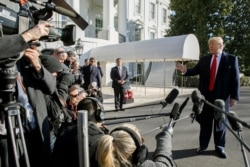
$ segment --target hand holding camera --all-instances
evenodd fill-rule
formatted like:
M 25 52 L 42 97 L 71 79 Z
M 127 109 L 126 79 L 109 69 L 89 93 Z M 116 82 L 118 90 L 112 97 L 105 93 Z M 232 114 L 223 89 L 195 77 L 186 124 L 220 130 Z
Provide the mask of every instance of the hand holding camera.
M 49 34 L 49 27 L 53 26 L 49 23 L 45 21 L 41 21 L 43 22 L 40 22 L 34 27 L 28 30 L 23 33 L 22 32 L 22 36 L 26 42 L 27 42 L 40 39 L 43 36 L 45 36 Z

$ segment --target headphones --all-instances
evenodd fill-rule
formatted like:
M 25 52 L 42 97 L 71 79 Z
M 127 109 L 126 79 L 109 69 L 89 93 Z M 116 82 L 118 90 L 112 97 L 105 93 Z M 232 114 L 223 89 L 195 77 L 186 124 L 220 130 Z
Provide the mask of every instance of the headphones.
M 86 105 L 86 100 L 90 100 L 95 106 L 96 110 L 95 109 L 94 113 L 88 112 L 88 120 L 91 121 L 102 122 L 104 119 L 104 108 L 102 104 L 98 99 L 91 97 L 86 97 L 86 98 L 79 102 L 78 107 L 76 107 L 80 110 L 83 109 L 83 110 L 85 109 L 86 111 L 86 107 L 83 105 Z M 81 107 L 82 106 L 84 107 Z
M 148 155 L 148 149 L 142 142 L 140 138 L 136 132 L 135 132 L 131 129 L 127 127 L 118 127 L 114 129 L 110 132 L 110 134 L 114 132 L 115 131 L 124 131 L 129 134 L 134 141 L 136 146 L 136 150 L 133 152 L 132 157 L 132 163 L 137 166 L 141 165 L 146 159 Z

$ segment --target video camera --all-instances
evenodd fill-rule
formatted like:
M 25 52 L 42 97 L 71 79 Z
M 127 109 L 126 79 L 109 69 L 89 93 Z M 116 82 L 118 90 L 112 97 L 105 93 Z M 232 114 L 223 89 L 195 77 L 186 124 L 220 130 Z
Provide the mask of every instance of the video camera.
M 20 4 L 20 10 L 18 13 L 11 9 L 0 3 L 0 24 L 2 24 L 3 34 L 5 35 L 18 34 L 19 26 L 19 16 L 22 16 L 29 19 L 29 23 L 28 28 L 32 28 L 34 26 L 41 20 L 47 20 L 52 16 L 53 12 L 53 10 L 57 11 L 59 13 L 63 14 L 64 12 L 70 16 L 74 14 L 75 13 L 71 13 L 65 9 L 59 7 L 55 7 L 55 5 L 49 2 L 45 3 L 39 2 L 39 4 L 44 6 L 46 7 L 42 9 L 38 9 L 32 5 L 28 2 L 24 3 L 26 4 Z M 63 42 L 64 46 L 67 46 L 74 45 L 76 40 L 76 26 L 72 24 L 73 25 L 67 25 L 63 28 L 59 28 L 51 27 L 49 29 L 49 35 L 41 38 L 40 41 L 52 42 L 60 40 Z M 38 3 L 38 1 L 31 1 L 34 2 Z M 13 1 L 17 3 L 20 1 Z

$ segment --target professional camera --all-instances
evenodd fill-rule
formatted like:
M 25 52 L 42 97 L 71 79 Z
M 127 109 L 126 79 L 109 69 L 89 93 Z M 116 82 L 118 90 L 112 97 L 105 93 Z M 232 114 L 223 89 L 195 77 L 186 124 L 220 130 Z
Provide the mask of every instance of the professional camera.
M 19 16 L 23 16 L 29 19 L 29 23 L 28 28 L 32 28 L 35 25 L 41 20 L 46 20 L 50 18 L 54 12 L 51 10 L 56 9 L 51 3 L 47 3 L 45 4 L 45 8 L 39 10 L 27 3 L 21 6 L 20 5 L 20 10 L 18 13 L 11 9 L 0 3 L 0 23 L 2 24 L 3 30 L 3 34 L 7 35 L 16 34 L 18 33 L 19 27 Z M 67 46 L 74 45 L 76 40 L 76 26 L 74 25 L 67 25 L 63 28 L 60 28 L 50 27 L 48 36 L 45 36 L 40 39 L 42 41 L 51 42 L 58 41 L 59 39 L 63 42 L 64 46 Z

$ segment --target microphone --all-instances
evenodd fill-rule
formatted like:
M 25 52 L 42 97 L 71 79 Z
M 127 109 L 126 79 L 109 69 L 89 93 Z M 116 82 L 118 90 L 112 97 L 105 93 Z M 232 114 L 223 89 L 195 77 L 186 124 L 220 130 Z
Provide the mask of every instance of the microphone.
M 162 109 L 166 107 L 168 103 L 169 104 L 170 104 L 175 100 L 179 93 L 178 89 L 175 88 L 171 90 L 171 91 L 165 99 L 165 101 L 160 103 L 161 105 L 162 103 Z
M 219 110 L 215 108 L 214 111 L 214 116 L 215 120 L 220 121 L 224 121 L 225 119 L 225 113 L 224 115 L 221 111 L 217 111 Z M 218 99 L 217 98 L 214 102 L 215 106 L 224 111 L 225 111 L 225 104 L 224 100 Z
M 233 117 L 239 118 L 238 117 L 238 115 L 233 111 L 229 111 L 229 115 L 232 115 L 230 116 L 232 117 L 229 116 L 227 117 L 231 126 L 234 131 L 242 131 L 242 124 L 237 121 L 234 119 L 230 118 Z
M 177 103 L 175 103 L 170 114 L 170 121 L 168 125 L 168 127 L 172 126 L 173 119 L 174 120 L 176 120 L 178 111 L 179 111 L 179 104 Z
M 204 96 L 200 94 L 200 91 L 196 89 L 196 90 L 193 91 L 191 95 L 192 102 L 194 103 L 193 107 L 192 111 L 193 110 L 195 114 L 200 114 L 202 111 L 204 104 L 204 100 L 205 100 Z
M 174 120 L 178 120 L 182 112 L 182 111 L 186 105 L 190 98 L 188 96 L 183 103 L 181 105 L 178 112 L 177 113 L 176 119 Z M 175 124 L 175 122 L 173 125 L 174 128 Z

